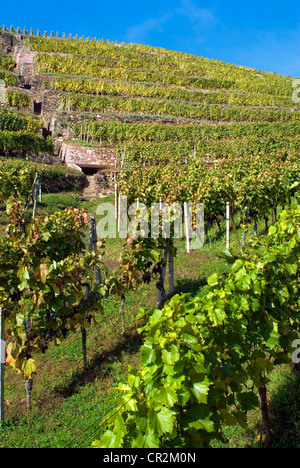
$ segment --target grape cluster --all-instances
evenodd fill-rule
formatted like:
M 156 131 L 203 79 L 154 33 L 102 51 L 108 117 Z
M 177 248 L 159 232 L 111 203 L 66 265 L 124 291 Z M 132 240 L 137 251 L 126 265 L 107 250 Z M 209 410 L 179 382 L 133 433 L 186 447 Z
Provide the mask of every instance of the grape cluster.
M 27 333 L 30 333 L 31 329 L 31 321 L 27 320 L 23 322 L 24 327 L 25 326 Z
M 49 347 L 50 346 L 46 343 L 42 345 L 41 344 L 40 348 L 42 352 L 42 354 L 45 354 Z

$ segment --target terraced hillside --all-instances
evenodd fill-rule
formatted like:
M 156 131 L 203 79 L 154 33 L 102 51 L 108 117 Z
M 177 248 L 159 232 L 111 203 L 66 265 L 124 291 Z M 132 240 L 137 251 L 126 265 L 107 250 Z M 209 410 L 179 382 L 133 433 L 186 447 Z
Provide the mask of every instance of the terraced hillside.
M 19 30 L 19 34 L 2 33 L 2 43 L 1 74 L 7 86 L 6 99 L 10 107 L 27 108 L 40 117 L 43 123 L 43 135 L 54 135 L 58 142 L 74 139 L 92 146 L 111 144 L 125 151 L 127 161 L 135 161 L 152 164 L 162 161 L 185 162 L 191 157 L 202 158 L 208 156 L 212 159 L 253 154 L 265 151 L 298 152 L 299 144 L 300 113 L 292 101 L 293 90 L 291 77 L 254 70 L 196 56 L 154 47 L 69 37 L 58 38 L 29 35 Z M 28 132 L 28 124 L 20 123 L 17 129 Z M 10 40 L 11 47 L 5 47 Z
M 248 411 L 257 411 L 250 446 L 271 445 L 266 387 L 270 373 L 281 375 L 284 364 L 291 373 L 292 340 L 299 335 L 299 267 L 300 109 L 293 102 L 293 78 L 251 69 L 159 48 L 97 40 L 22 31 L 4 28 L 0 33 L 0 156 L 0 228 L 4 233 L 0 245 L 0 301 L 9 343 L 6 363 L 12 365 L 5 382 L 7 423 L 0 425 L 1 446 L 91 446 L 92 441 L 98 447 L 201 447 L 225 442 L 222 431 L 232 437 L 231 429 L 239 425 L 246 431 Z M 152 217 L 151 203 L 161 202 L 156 214 L 163 214 L 167 203 L 178 202 L 185 239 L 177 239 L 174 222 L 166 239 L 162 222 L 152 239 L 130 233 L 96 242 L 95 228 L 102 215 L 97 194 L 116 181 L 117 191 L 138 207 Z M 299 425 L 292 392 L 292 417 L 273 418 L 280 427 L 274 443 L 283 446 L 293 432 L 292 445 L 299 445 Z M 195 248 L 192 240 L 198 224 L 197 203 L 205 204 L 205 240 L 203 248 Z M 37 173 L 39 182 L 34 184 L 35 202 L 32 214 L 23 210 Z M 122 208 L 112 193 L 103 200 L 110 203 L 117 218 Z M 25 380 L 27 401 L 23 401 L 23 381 L 17 384 L 12 370 L 20 371 Z M 121 220 L 113 218 L 114 226 L 121 234 Z M 237 432 L 238 446 L 249 445 Z M 41 181 L 44 199 L 36 201 Z M 134 364 L 126 385 L 125 369 Z M 142 324 L 144 346 L 136 329 Z M 30 402 L 34 373 L 34 401 Z M 78 193 L 86 183 L 84 197 Z M 33 403 L 34 412 L 26 413 Z M 62 165 L 74 166 L 74 172 Z M 173 204 L 171 216 L 178 210 Z

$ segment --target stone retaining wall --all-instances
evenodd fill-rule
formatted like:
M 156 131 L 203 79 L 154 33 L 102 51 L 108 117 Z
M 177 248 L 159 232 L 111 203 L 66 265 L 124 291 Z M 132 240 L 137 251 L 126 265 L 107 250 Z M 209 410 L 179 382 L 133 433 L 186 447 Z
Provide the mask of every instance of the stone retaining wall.
M 74 164 L 80 167 L 89 166 L 94 166 L 98 168 L 104 168 L 111 169 L 115 168 L 116 162 L 116 153 L 117 151 L 115 147 L 103 146 L 98 148 L 92 147 L 86 147 L 74 144 L 67 143 L 63 143 L 60 150 L 60 157 L 66 165 Z

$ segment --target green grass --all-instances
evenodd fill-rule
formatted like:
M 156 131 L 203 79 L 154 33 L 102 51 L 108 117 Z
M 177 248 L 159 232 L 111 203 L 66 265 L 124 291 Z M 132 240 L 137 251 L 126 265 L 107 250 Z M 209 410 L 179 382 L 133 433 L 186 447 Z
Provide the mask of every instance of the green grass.
M 32 410 L 29 414 L 25 407 L 25 391 L 23 379 L 6 366 L 5 397 L 7 402 L 5 423 L 0 427 L 0 447 L 20 448 L 63 447 L 91 447 L 92 442 L 101 435 L 100 423 L 114 407 L 118 393 L 115 389 L 119 382 L 125 382 L 128 366 L 138 367 L 141 339 L 137 331 L 139 325 L 135 319 L 139 307 L 150 308 L 155 307 L 157 299 L 157 290 L 153 282 L 127 294 L 125 312 L 126 334 L 122 335 L 119 313 L 120 301 L 113 297 L 104 300 L 104 313 L 97 316 L 97 324 L 88 329 L 88 370 L 84 373 L 82 360 L 81 337 L 79 332 L 70 336 L 58 347 L 52 345 L 47 353 L 38 357 L 38 373 L 34 380 Z M 198 251 L 192 251 L 188 256 L 184 240 L 176 241 L 178 251 L 175 266 L 176 293 L 188 292 L 192 295 L 204 293 L 207 278 L 217 271 L 222 275 L 228 273 L 229 267 L 219 255 L 225 248 L 224 222 L 221 231 L 214 227 L 209 233 L 211 242 Z M 281 367 L 272 373 L 270 387 L 270 393 L 275 447 L 300 446 L 300 414 L 299 376 L 291 374 L 289 367 Z M 246 431 L 238 428 L 225 428 L 224 433 L 224 442 L 215 445 L 219 447 L 258 447 L 257 437 L 262 431 L 260 413 L 258 409 L 249 414 L 249 427 Z M 103 199 L 81 202 L 76 193 L 45 194 L 39 212 L 44 214 L 62 210 L 69 206 L 85 209 L 95 216 L 98 204 L 102 202 L 113 202 L 113 195 Z M 124 241 L 117 239 L 110 239 L 107 243 L 108 258 L 104 262 L 108 270 L 114 269 L 118 264 L 118 252 Z M 238 249 L 237 239 L 233 236 L 233 249 Z M 4 220 L 3 206 L 0 212 L 0 225 Z M 260 233 L 264 232 L 264 225 L 259 225 Z M 237 232 L 241 239 L 241 230 Z
M 93 431 L 99 432 L 100 420 L 114 407 L 116 395 L 114 388 L 118 382 L 125 379 L 125 373 L 129 364 L 133 365 L 138 363 L 138 349 L 141 342 L 137 336 L 135 326 L 128 324 L 128 336 L 122 337 L 118 325 L 118 304 L 113 301 L 105 301 L 105 313 L 97 318 L 98 324 L 88 331 L 89 366 L 87 372 L 83 372 L 80 335 L 72 335 L 59 347 L 52 346 L 46 356 L 40 356 L 38 360 L 38 373 L 34 381 L 33 404 L 33 409 L 29 414 L 25 408 L 25 394 L 22 379 L 8 368 L 6 374 L 6 399 L 10 405 L 7 409 L 7 421 L 0 430 L 0 447 L 63 447 L 69 444 L 76 438 L 74 446 L 80 444 L 90 448 L 93 437 L 90 431 L 81 436 L 82 431 L 94 423 Z

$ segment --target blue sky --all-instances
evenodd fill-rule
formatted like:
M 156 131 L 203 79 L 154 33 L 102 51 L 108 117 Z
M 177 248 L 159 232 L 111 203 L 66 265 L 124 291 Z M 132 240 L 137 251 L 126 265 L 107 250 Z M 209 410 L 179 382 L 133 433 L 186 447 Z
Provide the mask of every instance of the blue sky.
M 250 2 L 234 1 L 167 0 L 135 1 L 103 0 L 67 1 L 51 0 L 47 3 L 34 0 L 27 2 L 17 0 L 2 3 L 0 24 L 11 25 L 30 28 L 63 33 L 69 33 L 120 41 L 143 43 L 200 55 L 262 70 L 300 77 L 300 3 L 295 1 L 286 3 L 282 1 L 255 1 Z

